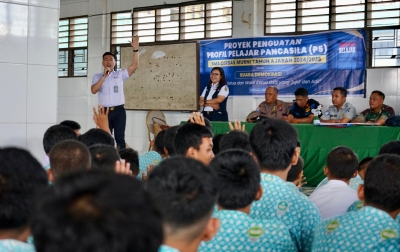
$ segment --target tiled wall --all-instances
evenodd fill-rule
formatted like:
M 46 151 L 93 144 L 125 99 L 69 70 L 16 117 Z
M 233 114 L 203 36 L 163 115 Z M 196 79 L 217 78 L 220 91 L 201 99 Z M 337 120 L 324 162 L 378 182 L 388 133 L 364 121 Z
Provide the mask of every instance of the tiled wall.
M 67 119 L 76 120 L 81 124 L 84 132 L 94 126 L 92 119 L 92 107 L 97 105 L 97 95 L 90 94 L 91 77 L 96 73 L 102 71 L 101 56 L 103 52 L 109 50 L 109 20 L 110 16 L 106 14 L 114 11 L 125 11 L 137 7 L 158 5 L 166 3 L 170 4 L 183 2 L 179 0 L 105 0 L 89 0 L 85 1 L 71 0 L 61 0 L 60 17 L 70 17 L 82 15 L 96 15 L 89 18 L 89 65 L 87 78 L 67 78 L 59 79 L 58 88 L 58 111 L 57 122 Z M 246 0 L 242 1 L 233 1 L 233 37 L 242 37 L 263 36 L 264 23 L 263 18 L 264 0 Z M 400 103 L 396 103 L 400 96 L 400 90 L 397 90 L 399 69 L 395 68 L 385 68 L 381 69 L 367 69 L 367 92 L 378 89 L 387 94 L 386 103 L 394 107 L 396 112 L 400 113 Z M 126 140 L 129 145 L 140 152 L 145 152 L 148 147 L 147 129 L 145 122 L 145 118 L 148 111 L 127 111 L 127 119 Z M 264 97 L 230 97 L 227 106 L 230 120 L 237 119 L 244 120 L 248 113 L 256 108 L 259 103 L 263 101 Z M 168 124 L 174 125 L 188 119 L 189 114 L 178 112 L 165 112 Z M 359 112 L 368 106 L 368 95 L 367 99 L 358 97 L 349 97 L 348 101 L 354 105 Z M 331 104 L 331 97 L 318 97 L 317 99 L 326 107 Z M 250 29 L 247 23 L 242 23 L 241 16 L 244 11 L 246 19 L 252 13 Z M 279 97 L 283 100 L 291 101 L 294 97 Z M 106 13 L 101 17 L 97 14 Z
M 43 135 L 46 129 L 57 121 L 57 84 L 58 80 L 57 73 L 58 38 L 59 0 L 0 0 L 0 39 L 1 43 L 0 50 L 0 101 L 0 147 L 9 146 L 15 146 L 29 149 L 40 160 L 44 154 L 42 143 Z

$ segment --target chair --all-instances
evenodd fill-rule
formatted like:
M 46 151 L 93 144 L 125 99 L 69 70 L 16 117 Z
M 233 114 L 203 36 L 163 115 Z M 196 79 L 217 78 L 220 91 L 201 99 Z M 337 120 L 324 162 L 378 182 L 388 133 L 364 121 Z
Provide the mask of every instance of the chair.
M 165 116 L 163 112 L 159 110 L 153 110 L 149 111 L 146 117 L 146 123 L 148 131 L 149 147 L 149 151 L 151 147 L 151 143 L 152 139 L 151 138 L 151 134 L 153 134 L 153 140 L 154 140 L 159 132 L 160 132 L 159 127 L 157 128 L 154 127 L 154 123 L 159 124 L 157 125 L 167 126 Z

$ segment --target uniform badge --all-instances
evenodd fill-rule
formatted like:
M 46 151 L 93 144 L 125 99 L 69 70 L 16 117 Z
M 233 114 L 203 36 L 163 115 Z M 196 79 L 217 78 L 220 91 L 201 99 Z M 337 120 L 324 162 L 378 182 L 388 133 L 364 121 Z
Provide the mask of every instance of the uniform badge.
M 395 230 L 389 229 L 385 229 L 387 230 L 383 230 L 380 234 L 381 238 L 385 239 L 383 240 L 394 238 L 398 237 L 397 236 L 397 232 Z
M 327 230 L 328 234 L 332 233 L 333 231 L 339 227 L 339 222 L 336 220 L 332 220 L 334 221 L 329 222 L 327 226 Z
M 328 109 L 324 114 L 324 115 L 329 116 L 330 115 L 330 111 Z
M 268 174 L 262 174 L 261 179 L 261 181 L 269 182 L 273 181 L 274 177 L 272 175 Z
M 225 91 L 228 91 L 228 87 L 226 85 L 225 87 Z
M 347 109 L 346 107 L 346 113 L 350 112 L 350 108 L 351 109 L 349 106 Z
M 259 241 L 260 237 L 263 235 L 264 231 L 264 229 L 260 227 L 254 226 L 256 227 L 253 227 L 249 228 L 247 234 L 248 232 L 249 239 L 254 242 Z
M 356 210 L 358 211 L 359 210 L 363 207 L 364 203 L 364 201 L 359 201 L 356 206 Z
M 281 201 L 277 203 L 276 208 L 278 216 L 282 216 L 283 215 L 289 210 L 289 206 L 290 206 L 288 202 L 286 201 Z

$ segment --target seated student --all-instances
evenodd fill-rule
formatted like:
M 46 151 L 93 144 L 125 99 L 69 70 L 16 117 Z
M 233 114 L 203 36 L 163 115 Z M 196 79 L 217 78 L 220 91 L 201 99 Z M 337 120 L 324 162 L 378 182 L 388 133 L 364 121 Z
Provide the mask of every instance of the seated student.
M 219 145 L 222 138 L 225 134 L 218 134 L 214 135 L 212 140 L 213 142 L 213 151 L 214 155 L 216 155 L 220 152 L 220 148 Z
M 81 127 L 80 124 L 75 121 L 69 120 L 65 120 L 61 122 L 60 121 L 60 125 L 63 125 L 69 127 L 76 133 L 77 137 L 80 135 L 81 135 L 80 132 Z
M 82 143 L 76 140 L 65 140 L 56 144 L 51 150 L 49 154 L 50 162 L 50 168 L 47 172 L 48 176 L 50 182 L 52 182 L 58 177 L 62 174 L 68 171 L 83 169 L 84 170 L 89 170 L 91 166 L 91 155 L 88 148 Z
M 398 194 L 400 190 L 400 156 L 389 154 L 385 154 L 377 157 L 371 162 L 367 169 L 364 184 L 359 186 L 358 193 L 359 198 L 364 201 L 365 206 L 360 210 L 347 213 L 321 222 L 316 229 L 312 247 L 312 251 L 325 251 L 329 250 L 336 251 L 400 251 L 400 230 L 399 225 L 394 219 L 400 211 L 400 198 Z
M 292 236 L 296 243 L 297 248 L 301 251 L 305 251 L 310 250 L 315 226 L 319 223 L 321 219 L 319 211 L 312 202 L 308 200 L 306 196 L 299 193 L 297 188 L 290 187 L 286 182 L 287 175 L 292 165 L 296 164 L 299 156 L 300 148 L 298 145 L 298 134 L 295 128 L 284 120 L 267 120 L 255 125 L 250 134 L 250 142 L 253 150 L 258 160 L 261 172 L 261 184 L 265 193 L 259 201 L 253 203 L 250 213 L 250 217 L 257 219 L 276 219 L 280 220 L 288 226 Z
M 164 151 L 167 157 L 176 155 L 176 153 L 174 147 L 173 141 L 177 132 L 180 127 L 180 125 L 176 125 L 178 126 L 173 126 L 167 129 L 164 136 Z
M 211 218 L 212 211 L 218 195 L 217 181 L 214 172 L 203 164 L 193 159 L 184 157 L 174 157 L 165 160 L 158 165 L 154 169 L 150 174 L 147 184 L 147 189 L 152 196 L 155 203 L 162 212 L 164 236 L 163 244 L 160 248 L 160 252 L 168 251 L 187 252 L 197 251 L 199 245 L 202 240 L 208 241 L 213 237 L 218 230 L 219 224 L 219 220 L 215 218 Z
M 303 184 L 305 184 L 307 183 L 302 181 L 306 178 L 303 178 L 303 173 L 304 161 L 302 157 L 300 155 L 299 157 L 296 165 L 292 165 L 292 166 L 288 173 L 286 181 L 290 183 L 288 184 L 291 186 L 296 186 L 296 188 L 300 188 Z
M 151 165 L 155 165 L 159 164 L 162 160 L 162 159 L 166 157 L 166 154 L 164 150 L 164 138 L 166 131 L 162 129 L 157 135 L 155 139 L 152 144 L 151 149 L 150 151 L 144 154 L 139 156 L 139 175 L 136 177 L 140 180 L 142 180 L 142 174 L 146 174 L 147 170 L 145 169 Z
M 314 115 L 312 112 L 312 110 L 317 108 L 320 105 L 319 102 L 308 98 L 308 90 L 302 87 L 299 87 L 294 93 L 296 100 L 296 101 L 290 108 L 289 113 L 287 117 L 284 117 L 285 120 L 291 123 L 312 123 L 314 119 Z
M 332 94 L 332 106 L 329 106 L 328 110 L 320 117 L 320 121 L 326 123 L 348 123 L 352 121 L 356 116 L 356 108 L 346 101 L 347 94 L 347 90 L 343 87 L 334 87 Z
M 379 151 L 379 155 L 384 154 L 393 154 L 400 155 L 400 141 L 398 140 L 394 140 L 386 143 L 381 147 Z
M 114 139 L 110 134 L 105 131 L 101 129 L 97 129 L 93 128 L 78 137 L 78 140 L 84 144 L 89 148 L 94 145 L 98 144 L 102 144 L 107 145 L 114 147 L 115 143 Z
M 370 108 L 365 110 L 358 115 L 352 122 L 355 123 L 377 123 L 380 125 L 384 125 L 386 120 L 396 114 L 395 113 L 393 109 L 393 108 L 389 106 L 384 104 L 385 94 L 380 91 L 376 90 L 372 92 L 370 96 L 369 103 Z
M 116 149 L 115 148 L 108 145 L 101 144 L 92 145 L 89 149 L 91 156 L 92 160 L 91 161 L 91 169 L 93 170 L 106 171 L 111 171 L 111 172 L 115 171 L 116 162 L 119 162 L 121 158 L 120 157 Z
M 248 133 L 244 131 L 234 130 L 233 130 L 223 136 L 220 142 L 220 151 L 224 151 L 234 149 L 239 149 L 247 151 L 249 153 L 253 152 L 252 151 Z
M 130 148 L 126 148 L 118 151 L 120 158 L 125 160 L 126 162 L 130 164 L 130 169 L 132 173 L 133 176 L 137 178 L 140 172 L 139 167 L 139 157 L 138 152 Z
M 201 162 L 207 166 L 214 156 L 214 154 L 212 150 L 213 146 L 212 137 L 212 133 L 207 127 L 197 124 L 190 124 L 188 123 L 181 126 L 178 130 L 173 141 L 175 152 L 176 150 L 176 155 L 182 155 L 188 157 L 193 158 Z
M 39 193 L 48 186 L 48 182 L 46 173 L 39 162 L 26 150 L 15 148 L 5 148 L 0 150 L 0 251 L 5 252 L 35 252 L 33 245 L 27 243 L 27 239 L 31 234 L 30 228 L 31 206 L 34 200 L 34 196 Z
M 213 239 L 207 242 L 202 242 L 199 248 L 198 252 L 219 251 L 223 252 L 234 251 L 298 251 L 292 240 L 287 226 L 280 221 L 273 219 L 268 220 L 254 219 L 249 218 L 249 214 L 252 202 L 260 199 L 263 193 L 260 183 L 260 172 L 257 164 L 247 151 L 235 149 L 222 152 L 213 159 L 210 164 L 210 168 L 217 173 L 220 189 L 218 199 L 218 207 L 219 211 L 213 216 L 220 220 L 220 227 Z
M 348 207 L 358 200 L 357 192 L 349 187 L 350 179 L 355 177 L 357 175 L 358 159 L 355 153 L 349 147 L 340 146 L 331 150 L 327 157 L 327 166 L 324 167 L 324 173 L 328 178 L 329 182 L 325 185 L 320 187 L 311 194 L 309 198 L 319 210 L 323 219 L 325 219 L 343 214 L 347 211 Z
M 142 182 L 128 176 L 112 173 L 97 171 L 82 171 L 65 175 L 58 178 L 54 186 L 48 188 L 35 205 L 32 226 L 32 230 L 37 251 L 46 252 L 62 252 L 85 251 L 108 252 L 148 251 L 156 252 L 161 244 L 162 240 L 162 230 L 161 215 L 152 202 L 148 193 L 144 190 Z

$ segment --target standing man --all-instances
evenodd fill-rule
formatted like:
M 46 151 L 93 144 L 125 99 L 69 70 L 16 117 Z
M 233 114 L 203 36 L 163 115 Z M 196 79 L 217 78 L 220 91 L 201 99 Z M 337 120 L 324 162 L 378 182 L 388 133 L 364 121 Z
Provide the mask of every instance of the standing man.
M 332 94 L 332 101 L 333 105 L 329 107 L 327 111 L 320 117 L 320 121 L 326 123 L 348 123 L 352 121 L 356 116 L 356 108 L 346 101 L 347 94 L 347 90 L 343 87 L 334 87 Z
M 312 112 L 312 110 L 317 108 L 320 105 L 319 102 L 313 99 L 309 99 L 308 96 L 308 90 L 302 87 L 300 87 L 294 92 L 296 100 L 296 101 L 290 108 L 289 115 L 283 119 L 291 123 L 312 123 L 314 119 L 314 115 Z
M 118 149 L 124 149 L 125 147 L 126 112 L 124 106 L 125 100 L 123 90 L 123 82 L 133 74 L 139 65 L 139 57 L 138 53 L 139 41 L 139 36 L 133 36 L 131 44 L 133 49 L 133 53 L 132 64 L 126 69 L 114 71 L 116 60 L 115 55 L 110 52 L 103 53 L 103 59 L 102 64 L 104 68 L 104 72 L 93 75 L 91 90 L 93 94 L 99 93 L 99 104 L 102 105 L 109 110 L 108 118 L 109 122 L 109 127 L 112 135 L 114 129 L 115 130 L 114 135 Z

